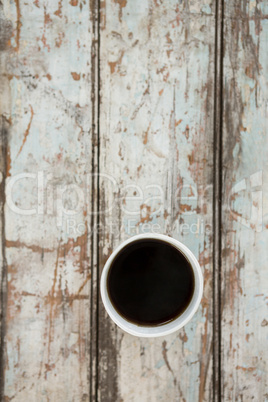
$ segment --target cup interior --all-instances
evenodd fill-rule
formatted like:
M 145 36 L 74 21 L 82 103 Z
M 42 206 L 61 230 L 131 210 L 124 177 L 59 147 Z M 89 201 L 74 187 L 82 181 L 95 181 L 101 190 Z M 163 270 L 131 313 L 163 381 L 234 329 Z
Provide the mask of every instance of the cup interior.
M 203 290 L 203 275 L 199 263 L 191 251 L 182 243 L 175 239 L 165 235 L 148 233 L 134 236 L 120 244 L 113 252 L 107 261 L 102 272 L 101 279 L 101 295 L 104 306 L 111 319 L 122 329 L 130 334 L 141 337 L 156 337 L 169 334 L 181 328 L 189 322 L 195 313 L 201 301 Z M 117 312 L 110 300 L 107 288 L 107 281 L 109 270 L 114 259 L 121 250 L 123 248 L 127 245 L 142 239 L 156 239 L 167 243 L 173 246 L 183 253 L 190 263 L 194 272 L 195 286 L 193 296 L 188 306 L 182 314 L 170 322 L 156 326 L 143 326 L 128 321 Z

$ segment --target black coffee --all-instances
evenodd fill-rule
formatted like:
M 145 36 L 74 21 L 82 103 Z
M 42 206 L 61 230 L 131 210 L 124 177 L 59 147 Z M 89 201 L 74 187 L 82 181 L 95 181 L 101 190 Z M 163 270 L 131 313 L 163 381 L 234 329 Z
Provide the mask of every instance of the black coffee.
M 191 301 L 194 291 L 194 274 L 191 266 L 187 258 L 178 250 L 173 246 L 166 243 L 160 240 L 150 239 L 144 239 L 135 242 L 126 246 L 122 249 L 114 260 L 108 273 L 107 286 L 109 296 L 114 307 L 120 315 L 129 321 L 139 325 L 150 326 L 154 326 L 161 325 L 173 320 L 183 313 Z

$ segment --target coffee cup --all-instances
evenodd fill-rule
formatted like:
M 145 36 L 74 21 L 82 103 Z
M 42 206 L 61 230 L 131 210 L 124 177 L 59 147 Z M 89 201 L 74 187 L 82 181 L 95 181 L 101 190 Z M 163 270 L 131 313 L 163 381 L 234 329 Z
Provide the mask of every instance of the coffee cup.
M 140 337 L 157 337 L 170 334 L 178 330 L 186 325 L 190 321 L 197 310 L 201 300 L 203 291 L 203 275 L 199 264 L 195 256 L 184 244 L 173 238 L 165 235 L 159 234 L 147 233 L 134 236 L 121 243 L 112 253 L 108 259 L 102 271 L 100 287 L 102 300 L 105 308 L 111 319 L 123 330 L 132 335 Z M 175 248 L 178 252 L 184 256 L 191 266 L 193 277 L 193 290 L 188 304 L 185 310 L 172 319 L 159 325 L 146 325 L 135 322 L 125 317 L 116 307 L 109 292 L 108 285 L 108 279 L 115 262 L 120 255 L 127 249 L 137 244 L 141 245 L 150 242 L 161 242 L 161 245 Z M 161 294 L 158 295 L 159 303 L 161 303 Z M 170 268 L 167 266 L 167 270 Z M 154 307 L 157 309 L 157 305 Z

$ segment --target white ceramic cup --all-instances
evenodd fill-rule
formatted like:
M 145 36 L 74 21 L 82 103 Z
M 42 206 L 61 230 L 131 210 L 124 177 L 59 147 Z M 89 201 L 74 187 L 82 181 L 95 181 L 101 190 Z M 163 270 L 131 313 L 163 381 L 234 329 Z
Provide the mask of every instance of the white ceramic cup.
M 122 329 L 130 334 L 141 337 L 157 337 L 173 333 L 187 324 L 191 319 L 195 313 L 200 303 L 203 291 L 203 275 L 199 263 L 191 251 L 183 244 L 179 241 L 165 235 L 148 233 L 134 236 L 123 242 L 116 248 L 108 259 L 104 267 L 101 278 L 101 284 L 100 284 L 102 300 L 106 310 L 112 320 Z M 127 320 L 120 315 L 113 306 L 109 297 L 107 286 L 107 279 L 109 270 L 113 261 L 122 248 L 129 244 L 144 239 L 155 239 L 160 240 L 175 247 L 185 255 L 191 264 L 194 273 L 195 283 L 194 293 L 189 305 L 183 313 L 175 319 L 167 323 L 157 326 L 143 326 L 135 324 Z

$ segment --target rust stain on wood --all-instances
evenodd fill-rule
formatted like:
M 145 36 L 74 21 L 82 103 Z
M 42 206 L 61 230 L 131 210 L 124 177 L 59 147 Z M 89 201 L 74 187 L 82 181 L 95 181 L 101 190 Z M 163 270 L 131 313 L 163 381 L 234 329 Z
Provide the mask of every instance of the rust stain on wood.
M 252 372 L 256 370 L 256 367 L 245 367 L 237 365 L 235 368 L 237 369 L 235 370 L 241 370 L 245 372 Z
M 188 212 L 192 210 L 192 206 L 187 204 L 180 204 L 180 212 L 185 213 L 183 212 Z
M 168 342 L 164 341 L 162 343 L 162 355 L 166 365 L 168 369 L 171 373 L 173 377 L 174 385 L 176 385 L 176 379 L 174 375 L 174 373 L 169 363 L 167 356 L 167 346 L 166 348 L 167 343 Z
M 60 246 L 59 244 L 57 251 L 57 255 L 55 264 L 54 275 L 51 291 L 49 295 L 50 296 L 49 301 L 50 306 L 49 317 L 49 321 L 48 326 L 49 324 L 48 339 L 48 365 L 50 361 L 50 350 L 52 339 L 52 334 L 54 314 L 54 305 L 56 300 L 55 295 L 55 290 L 57 279 L 58 268 L 59 260 L 59 252 Z
M 47 43 L 47 39 L 45 35 L 45 33 L 43 33 L 41 39 L 42 44 L 43 42 L 44 48 L 45 48 L 49 51 L 47 52 L 50 52 L 51 48 L 49 44 Z
M 151 122 L 150 122 L 148 127 L 144 134 L 143 135 L 143 143 L 145 146 L 148 142 L 148 139 L 149 133 L 151 126 Z
M 17 154 L 16 158 L 18 157 L 22 150 L 27 140 L 27 138 L 29 134 L 33 118 L 34 114 L 34 113 L 33 109 L 31 105 L 29 105 L 30 109 L 30 113 L 31 113 L 30 119 L 26 130 L 24 134 L 24 136 L 22 144 Z
M 11 173 L 10 173 L 12 165 L 10 150 L 10 149 L 9 145 L 7 148 L 7 152 L 6 165 L 7 165 L 6 170 L 6 175 L 7 177 L 11 176 Z
M 145 204 L 141 204 L 140 209 L 140 220 L 137 224 L 137 225 L 152 221 L 151 212 L 152 214 L 151 207 Z
M 46 8 L 44 6 L 44 25 L 46 25 L 52 22 L 52 20 L 49 13 L 46 12 Z
M 79 74 L 75 72 L 71 72 L 71 74 L 73 78 L 75 81 L 79 81 L 81 77 L 81 74 Z
M 41 254 L 45 252 L 45 253 L 54 252 L 54 249 L 52 248 L 44 248 L 40 245 L 36 244 L 32 245 L 27 244 L 18 240 L 17 241 L 13 240 L 6 240 L 5 242 L 5 246 L 8 248 L 27 248 L 34 252 Z
M 21 0 L 15 0 L 17 14 L 16 29 L 16 46 L 14 50 L 17 51 L 19 51 L 20 45 L 21 25 L 22 26 L 21 18 L 20 1 Z
M 121 51 L 120 56 L 117 61 L 113 62 L 108 62 L 108 63 L 110 67 L 111 74 L 112 74 L 116 71 L 116 67 L 118 67 L 121 63 L 124 55 L 124 51 Z
M 118 12 L 119 21 L 122 22 L 122 9 L 126 7 L 127 3 L 127 0 L 113 0 L 115 3 L 119 5 L 119 14 Z
M 62 16 L 62 0 L 59 0 L 58 4 L 58 8 L 54 14 L 55 15 L 61 18 Z
M 181 342 L 186 342 L 188 341 L 188 337 L 186 333 L 184 328 L 183 328 L 179 335 L 179 338 L 183 341 Z
M 55 41 L 56 47 L 60 48 L 62 46 L 63 40 L 65 37 L 65 33 L 63 32 L 59 32 L 57 40 L 56 38 Z

